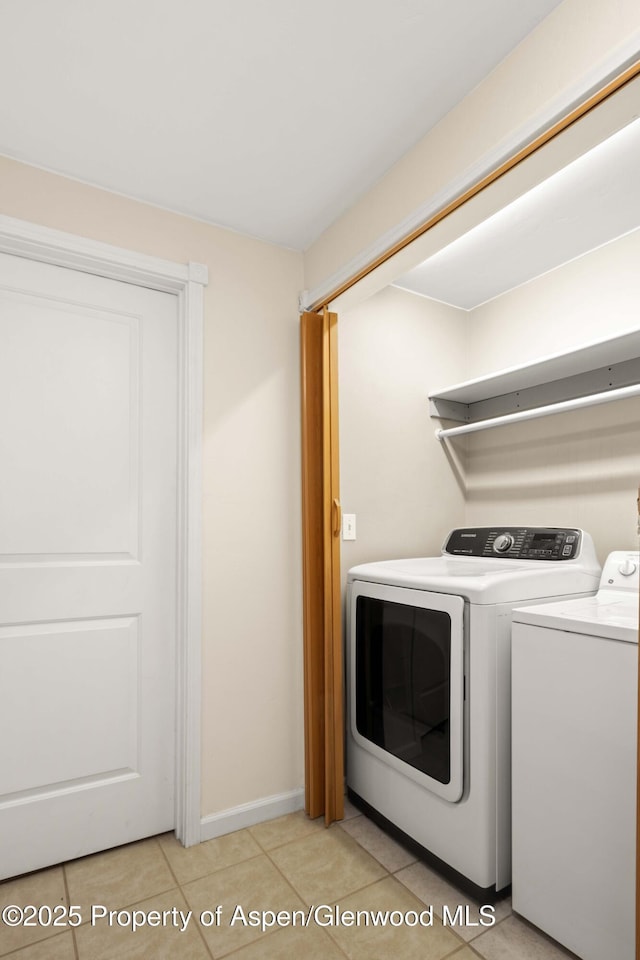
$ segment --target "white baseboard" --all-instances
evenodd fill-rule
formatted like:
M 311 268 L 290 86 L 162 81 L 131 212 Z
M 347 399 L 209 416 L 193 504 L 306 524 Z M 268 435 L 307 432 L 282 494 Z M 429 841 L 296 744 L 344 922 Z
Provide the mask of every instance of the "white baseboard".
M 293 812 L 303 809 L 304 805 L 304 789 L 300 788 L 287 793 L 265 798 L 251 803 L 245 804 L 211 815 L 201 818 L 200 825 L 200 841 L 202 842 Z

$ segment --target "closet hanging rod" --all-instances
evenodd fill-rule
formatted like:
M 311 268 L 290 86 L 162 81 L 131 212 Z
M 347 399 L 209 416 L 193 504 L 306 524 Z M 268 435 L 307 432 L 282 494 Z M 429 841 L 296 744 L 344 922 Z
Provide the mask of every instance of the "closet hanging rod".
M 628 386 L 534 408 L 470 423 L 455 427 L 442 429 L 436 429 L 435 434 L 438 439 L 442 440 L 499 426 L 538 418 L 563 412 L 597 405 L 620 399 L 624 399 L 640 395 L 640 383 Z

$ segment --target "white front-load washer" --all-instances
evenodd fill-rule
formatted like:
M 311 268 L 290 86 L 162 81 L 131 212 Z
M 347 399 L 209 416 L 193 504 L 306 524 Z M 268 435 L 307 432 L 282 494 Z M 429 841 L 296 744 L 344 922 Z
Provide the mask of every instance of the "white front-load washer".
M 604 564 L 599 591 L 594 597 L 523 608 L 513 612 L 513 908 L 585 960 L 635 960 L 635 951 L 638 622 L 640 554 L 616 550 Z
M 511 882 L 510 807 L 510 655 L 511 611 L 515 605 L 565 596 L 590 596 L 597 588 L 600 571 L 590 535 L 574 528 L 495 527 L 455 529 L 448 535 L 440 557 L 367 563 L 353 568 L 348 573 L 347 606 L 347 785 L 350 798 L 382 825 L 404 838 L 445 874 L 480 898 L 487 898 Z

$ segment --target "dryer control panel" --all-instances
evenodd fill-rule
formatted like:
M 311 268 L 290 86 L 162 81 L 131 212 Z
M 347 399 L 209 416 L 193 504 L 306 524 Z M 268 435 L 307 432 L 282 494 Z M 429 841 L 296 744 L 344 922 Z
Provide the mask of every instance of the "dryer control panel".
M 456 556 L 506 558 L 506 559 L 559 561 L 575 559 L 579 554 L 581 539 L 580 529 L 566 528 L 519 527 L 474 527 L 456 529 L 451 532 L 443 548 L 443 553 Z

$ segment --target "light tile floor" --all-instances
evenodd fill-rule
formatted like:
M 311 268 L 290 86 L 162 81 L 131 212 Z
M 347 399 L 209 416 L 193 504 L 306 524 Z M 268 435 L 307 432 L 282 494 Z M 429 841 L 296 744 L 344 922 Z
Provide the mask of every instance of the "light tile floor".
M 298 812 L 185 850 L 169 835 L 153 838 L 34 873 L 0 885 L 0 905 L 48 907 L 61 919 L 69 905 L 77 905 L 83 922 L 75 928 L 47 926 L 48 910 L 41 914 L 42 924 L 12 928 L 0 921 L 0 957 L 22 960 L 213 960 L 228 956 L 236 960 L 433 960 L 564 960 L 573 956 L 512 914 L 508 899 L 497 904 L 494 927 L 481 926 L 479 908 L 348 804 L 345 821 L 327 829 Z M 332 907 L 343 911 L 397 911 L 410 922 L 398 926 L 326 925 Z M 467 925 L 455 926 L 443 923 L 445 905 L 452 915 L 458 905 L 468 906 Z M 252 925 L 250 911 L 270 922 L 271 912 L 282 911 L 279 923 L 267 929 Z M 427 926 L 410 924 L 419 915 L 432 905 L 434 922 Z M 327 905 L 307 927 L 299 924 L 311 907 Z M 133 913 L 149 922 L 131 931 Z M 113 920 L 99 916 L 101 907 L 113 912 Z M 288 916 L 298 920 L 294 925 L 283 925 Z

